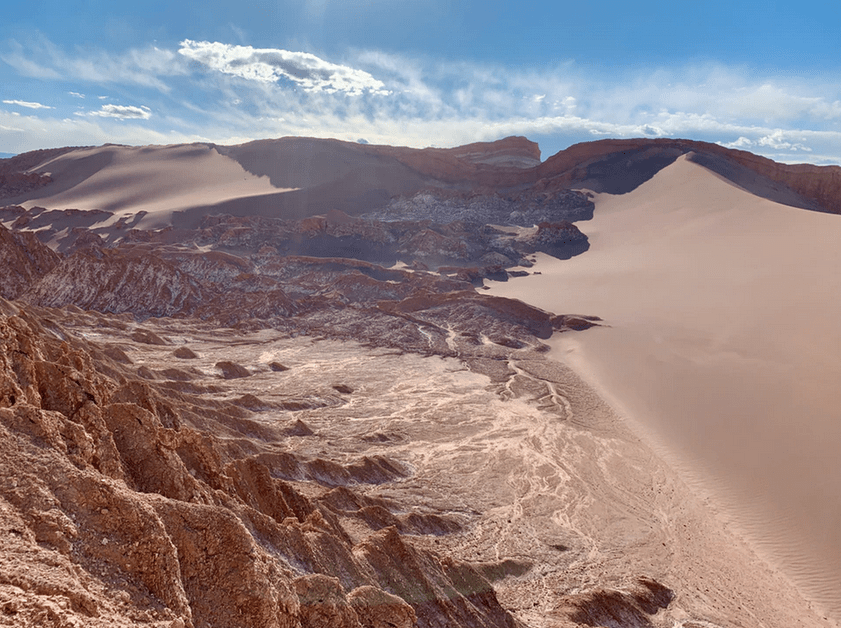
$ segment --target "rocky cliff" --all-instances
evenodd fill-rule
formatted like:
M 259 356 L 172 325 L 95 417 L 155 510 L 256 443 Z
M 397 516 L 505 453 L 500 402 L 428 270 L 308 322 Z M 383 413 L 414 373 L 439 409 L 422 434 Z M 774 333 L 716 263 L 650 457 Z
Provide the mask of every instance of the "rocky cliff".
M 32 232 L 17 232 L 11 231 L 0 224 L 0 266 L 4 276 L 0 284 L 0 296 L 9 299 L 14 299 L 37 283 L 60 262 L 60 256 L 39 241 Z
M 57 311 L 23 308 L 0 300 L 0 524 L 4 540 L 0 561 L 0 620 L 19 626 L 123 625 L 260 627 L 476 626 L 515 627 L 515 621 L 500 607 L 490 583 L 474 568 L 415 546 L 410 536 L 424 519 L 429 530 L 454 524 L 408 513 L 392 514 L 394 506 L 377 505 L 385 524 L 371 518 L 367 501 L 351 485 L 394 481 L 407 473 L 398 462 L 366 458 L 342 466 L 325 460 L 305 461 L 278 447 L 279 429 L 259 426 L 237 402 L 219 403 L 196 393 L 180 392 L 137 377 L 124 353 L 76 338 L 52 317 L 68 318 Z M 373 528 L 362 542 L 354 542 L 345 530 L 350 520 Z M 308 482 L 325 490 L 302 489 Z
M 790 205 L 841 214 L 841 166 L 817 166 L 806 164 L 781 164 L 754 154 L 705 142 L 675 139 L 631 139 L 626 140 L 602 140 L 574 145 L 552 156 L 536 168 L 536 176 L 543 187 L 558 188 L 586 188 L 613 193 L 623 193 L 631 190 L 683 154 L 692 153 L 693 160 L 758 195 Z

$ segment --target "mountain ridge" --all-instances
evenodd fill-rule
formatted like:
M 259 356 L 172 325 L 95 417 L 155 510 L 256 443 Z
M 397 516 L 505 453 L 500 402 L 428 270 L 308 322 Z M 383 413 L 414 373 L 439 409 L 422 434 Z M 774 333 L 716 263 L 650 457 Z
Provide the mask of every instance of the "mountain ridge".
M 53 149 L 28 153 L 0 161 L 0 196 L 9 204 L 40 204 L 50 209 L 59 208 L 64 193 L 85 181 L 106 172 L 115 155 L 131 164 L 157 150 L 161 159 L 173 161 L 215 153 L 232 160 L 258 180 L 267 176 L 271 185 L 208 202 L 198 205 L 212 212 L 242 214 L 247 211 L 289 217 L 305 217 L 335 208 L 354 215 L 385 206 L 391 198 L 411 196 L 427 189 L 445 194 L 528 193 L 554 194 L 562 190 L 581 188 L 618 193 L 628 192 L 682 154 L 695 153 L 695 161 L 759 195 L 771 195 L 780 203 L 841 214 L 841 166 L 785 165 L 748 152 L 699 141 L 679 139 L 607 139 L 573 145 L 540 162 L 539 146 L 521 136 L 451 148 L 412 148 L 361 144 L 328 139 L 288 137 L 227 146 L 204 143 L 158 147 L 129 147 L 113 146 Z M 120 209 L 130 203 L 118 198 L 107 207 L 97 206 L 91 190 L 71 199 L 88 204 L 80 209 Z M 112 186 L 114 181 L 105 179 L 101 185 Z

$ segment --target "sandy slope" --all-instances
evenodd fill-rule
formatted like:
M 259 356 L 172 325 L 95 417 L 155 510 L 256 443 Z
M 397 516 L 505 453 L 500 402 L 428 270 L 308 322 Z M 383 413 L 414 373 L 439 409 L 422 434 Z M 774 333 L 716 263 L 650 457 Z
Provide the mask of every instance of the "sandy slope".
M 70 150 L 27 170 L 29 174 L 49 175 L 53 181 L 45 186 L 5 199 L 7 203 L 51 209 L 106 210 L 116 215 L 97 227 L 109 226 L 121 219 L 134 228 L 150 229 L 168 226 L 196 228 L 206 214 L 259 215 L 286 218 L 300 218 L 336 209 L 354 213 L 382 206 L 391 196 L 414 193 L 423 187 L 428 177 L 400 161 L 401 149 L 393 149 L 394 155 L 380 153 L 378 148 L 336 141 L 301 138 L 283 138 L 225 147 L 202 144 L 136 147 L 111 145 Z M 52 224 L 59 229 L 78 225 Z M 455 156 L 449 154 L 450 162 L 460 163 Z M 503 141 L 503 148 L 512 149 Z
M 611 327 L 553 340 L 559 356 L 606 395 L 700 491 L 710 494 L 722 520 L 730 522 L 769 562 L 781 568 L 807 596 L 838 621 L 841 617 L 841 466 L 837 463 L 841 442 L 841 282 L 841 221 L 838 217 L 786 207 L 752 195 L 683 157 L 633 192 L 622 195 L 599 195 L 593 222 L 579 224 L 592 242 L 588 254 L 562 262 L 543 258 L 536 268 L 543 274 L 494 285 L 494 294 L 516 297 L 550 310 L 601 315 Z
M 147 216 L 138 226 L 144 229 L 168 224 L 173 211 L 182 211 L 193 207 L 211 205 L 231 199 L 272 194 L 285 191 L 272 186 L 268 178 L 254 175 L 246 171 L 235 161 L 218 153 L 216 149 L 202 144 L 152 147 L 107 146 L 80 150 L 59 156 L 37 168 L 40 173 L 49 173 L 56 182 L 39 191 L 36 197 L 23 204 L 27 207 L 38 206 L 50 208 L 100 209 L 124 215 L 146 212 Z

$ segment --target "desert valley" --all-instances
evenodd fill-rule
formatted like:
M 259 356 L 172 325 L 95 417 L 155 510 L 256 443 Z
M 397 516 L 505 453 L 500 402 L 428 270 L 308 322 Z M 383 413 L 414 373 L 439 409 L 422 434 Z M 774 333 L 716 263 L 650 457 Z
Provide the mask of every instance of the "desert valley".
M 416 149 L 290 137 L 235 145 L 66 147 L 25 153 L 0 161 L 0 625 L 49 626 L 442 628 L 447 627 L 809 628 L 841 626 L 841 330 L 841 166 L 788 165 L 714 144 L 672 139 L 606 140 L 578 144 L 542 160 L 538 145 L 520 136 L 448 149 Z

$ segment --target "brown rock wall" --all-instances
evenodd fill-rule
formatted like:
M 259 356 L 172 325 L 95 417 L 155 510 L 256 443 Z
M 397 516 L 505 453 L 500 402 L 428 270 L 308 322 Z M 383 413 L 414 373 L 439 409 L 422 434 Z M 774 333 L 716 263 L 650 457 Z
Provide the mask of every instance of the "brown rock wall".
M 417 625 L 504 626 L 507 616 L 475 571 L 414 547 L 391 527 L 355 548 L 336 514 L 302 493 L 299 485 L 272 477 L 268 464 L 279 463 L 269 455 L 265 464 L 247 452 L 266 446 L 259 440 L 227 442 L 203 430 L 223 418 L 226 405 L 130 379 L 130 364 L 107 362 L 116 380 L 99 372 L 108 355 L 77 339 L 40 311 L 3 302 L 4 311 L 17 314 L 0 316 L 0 528 L 13 541 L 0 548 L 0 621 L 10 617 L 17 626 L 66 625 L 115 626 L 144 625 L 197 627 L 414 626 L 416 617 L 427 618 Z M 385 482 L 406 472 L 384 457 L 375 456 L 335 467 L 356 482 Z M 341 489 L 346 502 L 367 504 L 351 487 Z M 341 515 L 365 522 L 371 505 Z M 330 462 L 317 460 L 312 472 Z M 61 341 L 45 325 L 63 335 Z
M 11 231 L 0 223 L 0 264 L 4 277 L 0 284 L 0 297 L 11 299 L 16 298 L 36 283 L 58 264 L 61 257 L 39 241 L 33 233 Z

